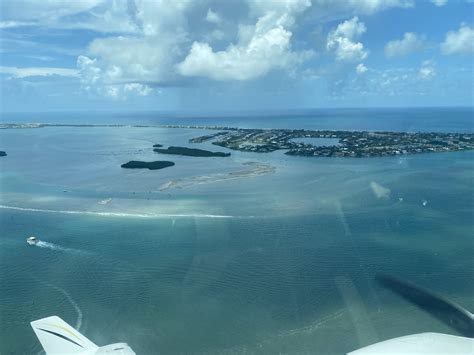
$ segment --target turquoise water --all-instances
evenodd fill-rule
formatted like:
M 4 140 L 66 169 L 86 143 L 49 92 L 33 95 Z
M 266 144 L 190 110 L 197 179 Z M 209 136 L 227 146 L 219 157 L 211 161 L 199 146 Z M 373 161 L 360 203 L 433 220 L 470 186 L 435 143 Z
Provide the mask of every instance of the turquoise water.
M 138 354 L 169 353 L 318 353 L 341 354 L 383 339 L 419 332 L 434 331 L 455 334 L 452 330 L 372 282 L 377 271 L 399 276 L 445 295 L 473 310 L 474 267 L 473 262 L 473 152 L 446 153 L 384 158 L 352 159 L 287 157 L 281 151 L 268 154 L 233 152 L 231 158 L 210 158 L 172 157 L 177 166 L 159 171 L 133 171 L 121 169 L 119 165 L 131 159 L 157 160 L 150 146 L 155 143 L 182 145 L 226 151 L 209 143 L 187 144 L 188 139 L 206 132 L 157 128 L 51 128 L 0 131 L 0 147 L 9 154 L 0 160 L 0 354 L 29 354 L 41 351 L 28 322 L 54 314 L 61 317 L 99 345 L 126 340 Z M 248 161 L 275 167 L 273 174 L 227 179 L 228 173 L 246 170 Z M 463 131 L 472 131 L 472 122 L 452 111 L 441 127 L 458 122 Z M 437 130 L 424 113 L 413 120 L 421 130 Z M 181 187 L 160 190 L 160 186 L 176 179 L 193 182 Z M 28 247 L 24 239 L 33 233 L 43 242 L 40 247 Z M 375 115 L 361 122 L 360 130 L 372 119 L 374 127 L 380 124 Z M 403 128 L 399 124 L 386 123 L 385 130 Z M 347 118 L 333 121 L 337 129 Z M 292 125 L 280 117 L 275 123 Z M 319 125 L 317 117 L 306 125 Z M 394 122 L 408 122 L 404 115 Z

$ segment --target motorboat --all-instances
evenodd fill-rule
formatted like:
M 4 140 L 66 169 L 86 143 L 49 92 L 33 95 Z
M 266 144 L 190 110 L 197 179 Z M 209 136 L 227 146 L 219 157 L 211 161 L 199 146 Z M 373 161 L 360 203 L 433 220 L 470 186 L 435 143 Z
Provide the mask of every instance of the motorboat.
M 26 240 L 29 245 L 33 245 L 32 246 L 37 244 L 38 243 L 38 239 L 36 237 L 32 236 L 30 237 L 26 239 L 28 240 Z

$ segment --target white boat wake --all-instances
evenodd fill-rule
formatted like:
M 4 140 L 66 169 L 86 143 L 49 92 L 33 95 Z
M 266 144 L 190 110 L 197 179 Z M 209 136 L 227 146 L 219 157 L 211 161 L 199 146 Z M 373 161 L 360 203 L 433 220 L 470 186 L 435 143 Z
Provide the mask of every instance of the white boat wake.
M 34 245 L 41 248 L 46 248 L 52 250 L 64 252 L 78 253 L 82 253 L 82 251 L 77 249 L 67 248 L 63 247 L 53 243 L 42 241 L 40 240 Z

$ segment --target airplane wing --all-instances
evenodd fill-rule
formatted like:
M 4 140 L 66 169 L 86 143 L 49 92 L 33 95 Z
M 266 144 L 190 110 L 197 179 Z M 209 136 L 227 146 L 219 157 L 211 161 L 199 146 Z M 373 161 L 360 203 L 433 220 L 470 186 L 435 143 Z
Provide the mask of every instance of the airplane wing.
M 97 355 L 102 354 L 125 355 L 135 355 L 135 352 L 125 343 L 117 343 L 99 347 L 76 330 L 60 318 L 56 316 L 52 316 L 31 322 L 32 327 L 47 355 Z
M 367 346 L 349 353 L 349 355 L 401 354 L 421 355 L 426 354 L 441 354 L 474 355 L 474 315 L 462 307 L 429 290 L 395 277 L 387 275 L 380 274 L 376 276 L 377 282 L 382 286 L 387 288 L 419 307 L 452 328 L 464 336 L 457 336 L 445 334 L 433 333 L 423 333 L 404 336 L 391 339 Z
M 445 354 L 470 355 L 474 354 L 474 339 L 444 334 L 434 333 L 423 333 L 400 337 L 380 342 L 348 353 L 348 355 L 366 355 L 395 354 L 428 355 L 433 354 Z
M 31 322 L 31 325 L 35 333 L 44 349 L 47 354 L 94 354 L 99 347 L 81 334 L 57 316 L 52 316 Z

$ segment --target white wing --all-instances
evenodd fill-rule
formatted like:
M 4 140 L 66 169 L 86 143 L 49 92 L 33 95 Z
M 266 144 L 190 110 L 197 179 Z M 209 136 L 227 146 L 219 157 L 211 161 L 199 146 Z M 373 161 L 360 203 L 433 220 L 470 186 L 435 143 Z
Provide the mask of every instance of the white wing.
M 49 355 L 76 354 L 86 355 L 87 354 L 94 354 L 99 347 L 81 334 L 57 316 L 52 316 L 31 322 L 31 325 L 34 331 L 45 351 Z
M 422 355 L 445 354 L 468 355 L 474 354 L 474 339 L 470 338 L 456 336 L 437 333 L 423 333 L 399 337 L 371 345 L 349 353 L 348 355 L 360 355 L 401 354 Z

